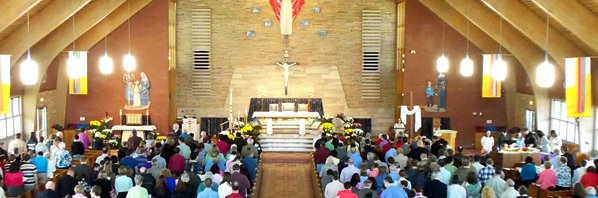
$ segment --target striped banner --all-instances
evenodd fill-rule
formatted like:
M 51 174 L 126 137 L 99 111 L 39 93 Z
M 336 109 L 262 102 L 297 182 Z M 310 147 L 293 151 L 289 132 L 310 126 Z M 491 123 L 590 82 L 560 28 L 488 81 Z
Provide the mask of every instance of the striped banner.
M 77 58 L 80 71 L 77 71 L 81 73 L 80 74 L 78 78 L 70 78 L 69 76 L 69 94 L 74 95 L 86 95 L 88 92 L 88 88 L 87 67 L 87 52 L 85 51 L 69 51 L 69 57 L 73 56 Z
M 10 74 L 10 55 L 0 55 L 0 81 L 1 85 L 0 92 L 0 114 L 5 114 L 9 113 L 10 109 L 10 81 L 11 83 Z
M 496 60 L 500 56 L 497 54 L 484 54 L 483 57 L 483 72 L 482 81 L 483 79 L 482 86 L 482 98 L 500 98 L 501 96 L 501 89 L 502 85 L 500 81 L 493 79 L 492 74 L 493 65 Z
M 565 85 L 566 93 L 567 115 L 569 117 L 592 117 L 592 108 L 591 77 L 591 57 L 576 57 L 574 58 L 566 58 L 565 63 Z

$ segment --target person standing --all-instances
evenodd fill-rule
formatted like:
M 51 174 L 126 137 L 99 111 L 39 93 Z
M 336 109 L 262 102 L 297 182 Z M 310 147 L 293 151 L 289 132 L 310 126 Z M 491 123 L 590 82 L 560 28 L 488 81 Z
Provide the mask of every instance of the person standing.
M 555 149 L 561 149 L 562 145 L 562 141 L 558 135 L 555 130 L 551 130 L 550 133 L 549 141 L 550 143 L 550 148 L 554 150 Z
M 31 163 L 37 168 L 37 173 L 38 181 L 41 183 L 45 183 L 48 177 L 47 174 L 48 170 L 48 166 L 49 162 L 47 158 L 43 156 L 43 151 L 42 153 L 41 151 L 37 153 L 37 156 L 31 159 Z
M 484 135 L 481 139 L 482 149 L 482 154 L 486 154 L 492 152 L 492 148 L 494 145 L 494 137 L 492 137 L 491 132 L 492 131 L 487 131 L 485 137 Z
M 139 146 L 142 141 L 143 141 L 142 138 L 137 136 L 137 132 L 136 130 L 132 130 L 132 135 L 127 141 L 127 154 L 129 155 L 135 151 Z
M 15 139 L 9 142 L 8 149 L 8 153 L 11 154 L 19 155 L 27 151 L 26 143 L 21 139 L 21 135 L 20 133 L 16 133 L 15 135 Z
M 128 198 L 134 198 L 149 197 L 147 189 L 142 186 L 144 178 L 140 175 L 136 175 L 135 178 L 135 183 L 136 185 L 128 190 L 128 192 L 126 196 Z

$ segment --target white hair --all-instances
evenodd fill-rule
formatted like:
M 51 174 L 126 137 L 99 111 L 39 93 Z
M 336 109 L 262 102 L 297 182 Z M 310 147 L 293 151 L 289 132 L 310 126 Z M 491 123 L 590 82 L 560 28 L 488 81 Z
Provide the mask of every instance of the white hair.
M 589 186 L 585 188 L 586 193 L 589 195 L 596 195 L 596 193 L 597 193 L 595 188 L 591 186 Z

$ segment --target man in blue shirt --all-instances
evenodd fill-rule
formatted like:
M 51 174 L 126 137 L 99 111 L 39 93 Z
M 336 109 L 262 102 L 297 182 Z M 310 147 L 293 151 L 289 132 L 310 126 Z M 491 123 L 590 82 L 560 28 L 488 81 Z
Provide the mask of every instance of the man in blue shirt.
M 394 184 L 394 182 L 391 177 L 386 177 L 384 180 L 384 185 L 386 188 L 382 193 L 380 197 L 381 198 L 406 198 L 408 197 L 407 194 L 402 187 L 399 186 Z
M 254 156 L 253 152 L 251 151 L 250 150 L 248 154 L 242 161 L 243 165 L 245 166 L 247 170 L 247 174 L 248 178 L 250 181 L 254 181 L 256 177 L 257 161 L 253 156 Z
M 37 168 L 37 175 L 39 179 L 42 183 L 46 181 L 47 177 L 48 161 L 48 159 L 47 158 L 43 156 L 43 151 L 39 151 L 37 154 L 37 156 L 31 159 L 31 163 Z
M 217 198 L 219 197 L 218 192 L 212 190 L 211 188 L 212 184 L 212 180 L 208 178 L 204 181 L 205 186 L 206 186 L 205 190 L 202 191 L 198 193 L 197 198 Z

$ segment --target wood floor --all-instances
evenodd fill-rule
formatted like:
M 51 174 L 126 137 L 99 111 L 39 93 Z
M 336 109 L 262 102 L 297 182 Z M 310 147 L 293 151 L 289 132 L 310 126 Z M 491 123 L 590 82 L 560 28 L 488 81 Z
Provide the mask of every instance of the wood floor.
M 259 198 L 277 198 L 281 197 L 290 198 L 309 198 L 314 197 L 315 192 L 312 186 L 313 181 L 312 174 L 313 168 L 310 154 L 306 153 L 262 153 L 262 168 L 261 173 L 263 177 L 261 183 Z

